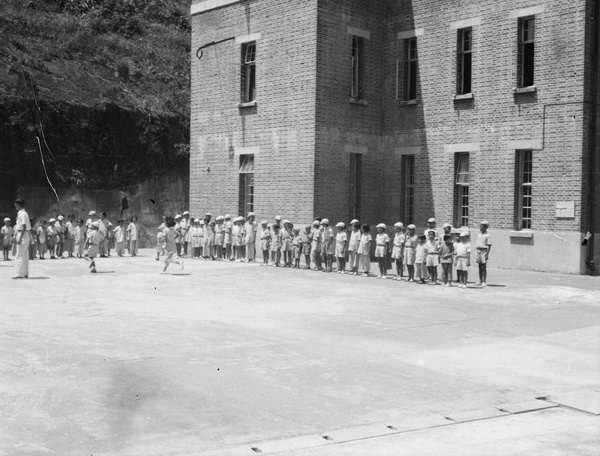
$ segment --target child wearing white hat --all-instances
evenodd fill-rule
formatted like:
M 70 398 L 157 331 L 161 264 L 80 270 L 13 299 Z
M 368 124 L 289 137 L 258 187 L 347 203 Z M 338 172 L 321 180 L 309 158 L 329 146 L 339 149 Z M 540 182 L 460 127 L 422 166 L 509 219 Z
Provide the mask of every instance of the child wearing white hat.
M 55 225 L 55 218 L 50 218 L 48 222 L 46 243 L 47 241 L 47 248 L 50 254 L 50 259 L 55 259 L 56 234 Z M 90 221 L 89 229 L 91 230 L 93 221 L 94 220 Z
M 357 219 L 353 219 L 350 223 L 352 230 L 349 237 L 348 250 L 349 260 L 349 264 L 351 269 L 350 273 L 354 275 L 358 275 L 358 269 L 359 265 L 358 256 L 358 250 L 360 243 L 361 234 L 359 221 Z
M 262 253 L 263 259 L 263 263 L 259 266 L 268 266 L 269 262 L 269 254 L 271 239 L 271 231 L 268 225 L 267 219 L 261 222 L 260 246 Z
M 233 252 L 232 251 L 232 230 L 233 226 L 230 215 L 228 213 L 224 217 L 223 230 L 224 228 L 224 244 L 225 248 L 224 259 L 231 261 Z
M 225 249 L 224 243 L 225 237 L 224 217 L 220 215 L 215 218 L 216 225 L 215 223 L 215 242 L 214 247 L 216 258 L 220 260 L 224 259 Z
M 372 237 L 370 233 L 370 226 L 366 224 L 362 224 L 362 233 L 360 239 L 359 247 L 357 252 L 362 271 L 362 277 L 369 277 L 370 267 L 370 248 L 372 240 Z
M 0 230 L 0 235 L 3 252 L 4 261 L 11 261 L 9 257 L 13 235 L 13 229 L 11 225 L 11 219 L 7 217 L 4 220 L 4 224 Z
M 243 217 L 237 217 L 233 219 L 232 238 L 232 242 L 235 260 L 237 262 L 241 262 L 243 258 L 242 250 L 243 238 Z
M 479 273 L 479 282 L 476 283 L 476 286 L 486 287 L 487 275 L 487 264 L 491 247 L 491 242 L 490 235 L 487 231 L 490 223 L 486 220 L 480 222 L 480 232 L 476 241 L 476 261 L 478 265 Z
M 375 252 L 375 256 L 378 260 L 379 269 L 380 273 L 377 277 L 378 278 L 386 279 L 387 267 L 386 262 L 390 239 L 386 232 L 385 233 L 387 227 L 383 222 L 377 225 L 376 247 Z
M 314 270 L 318 271 L 322 271 L 321 255 L 323 235 L 320 222 L 317 220 L 315 220 L 312 225 L 311 250 L 312 259 L 316 265 Z
M 401 222 L 397 222 L 394 226 L 395 230 L 392 253 L 392 259 L 394 260 L 397 274 L 394 280 L 402 280 L 403 276 L 403 254 L 404 246 L 406 237 L 404 231 L 404 226 Z
M 325 263 L 324 267 L 323 272 L 333 272 L 333 263 L 335 252 L 335 237 L 332 229 L 329 225 L 329 219 L 324 218 L 321 222 L 323 240 L 322 241 L 322 250 L 323 262 Z
M 416 234 L 416 226 L 413 224 L 409 224 L 407 227 L 407 232 L 405 237 L 404 252 L 404 264 L 407 266 L 408 282 L 414 282 L 415 271 L 416 249 L 419 243 L 419 240 Z
M 245 229 L 245 239 L 244 239 L 246 254 L 246 259 L 248 263 L 255 262 L 256 254 L 256 235 L 258 227 L 256 220 L 256 216 L 254 212 L 248 213 L 246 222 L 244 227 Z
M 338 231 L 335 238 L 336 244 L 336 250 L 335 255 L 337 259 L 337 272 L 342 274 L 346 274 L 345 267 L 345 263 L 346 251 L 348 243 L 348 238 L 346 230 L 346 226 L 344 222 L 339 222 L 335 225 Z
M 468 268 L 470 265 L 470 256 L 471 252 L 469 240 L 469 231 L 466 230 L 460 233 L 459 241 L 456 246 L 455 250 L 456 264 L 456 268 L 459 281 L 459 288 L 467 288 L 468 274 Z
M 99 252 L 99 246 L 103 238 L 99 231 L 100 223 L 99 221 L 93 221 L 92 224 L 91 229 L 88 231 L 86 240 L 85 245 L 84 259 L 90 263 L 89 267 L 91 273 L 96 273 L 95 259 Z

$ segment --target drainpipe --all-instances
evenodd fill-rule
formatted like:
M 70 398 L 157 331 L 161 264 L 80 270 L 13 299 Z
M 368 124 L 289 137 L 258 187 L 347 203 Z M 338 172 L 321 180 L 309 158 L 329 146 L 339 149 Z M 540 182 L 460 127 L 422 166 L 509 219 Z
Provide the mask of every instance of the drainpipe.
M 594 30 L 593 35 L 592 76 L 590 80 L 592 85 L 590 92 L 591 98 L 591 105 L 589 137 L 589 162 L 588 177 L 589 181 L 588 200 L 588 208 L 589 232 L 594 235 L 588 240 L 587 260 L 586 264 L 591 275 L 595 272 L 595 263 L 594 259 L 595 241 L 596 213 L 595 209 L 596 175 L 597 159 L 596 161 L 597 145 L 598 98 L 599 72 L 600 18 L 600 1 L 596 0 L 594 14 L 593 12 Z

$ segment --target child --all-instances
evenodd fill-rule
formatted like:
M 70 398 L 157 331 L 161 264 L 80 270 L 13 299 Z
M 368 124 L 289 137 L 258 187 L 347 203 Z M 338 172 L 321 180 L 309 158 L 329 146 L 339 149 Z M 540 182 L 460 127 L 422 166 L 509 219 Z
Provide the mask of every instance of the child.
M 55 259 L 56 234 L 55 227 L 55 218 L 50 218 L 48 222 L 47 233 L 47 247 L 50 253 L 50 259 Z M 90 223 L 90 228 L 91 230 L 92 223 Z
M 263 262 L 260 266 L 268 266 L 269 262 L 269 253 L 271 241 L 271 233 L 267 220 L 263 220 L 261 223 L 260 246 L 262 253 L 263 258 Z
M 348 237 L 346 231 L 346 225 L 342 222 L 338 222 L 336 225 L 338 232 L 335 239 L 336 245 L 335 255 L 337 259 L 337 272 L 339 273 L 346 274 L 345 267 L 345 263 L 346 251 L 348 243 Z
M 74 248 L 75 254 L 77 258 L 83 258 L 83 252 L 86 236 L 86 232 L 83 219 L 79 219 L 76 226 L 74 230 Z
M 310 264 L 311 260 L 310 260 L 312 237 L 311 226 L 307 225 L 302 236 L 302 253 L 305 259 L 305 269 L 310 269 Z
M 200 257 L 201 243 L 202 238 L 201 235 L 202 230 L 200 227 L 200 221 L 197 217 L 193 221 L 192 227 L 190 229 L 190 239 L 191 253 L 191 257 L 195 259 Z
M 138 233 L 139 229 L 137 223 L 138 219 L 135 215 L 131 217 L 131 221 L 126 230 L 130 241 L 129 246 L 129 252 L 132 257 L 134 257 L 137 255 L 138 247 L 138 237 L 139 239 Z
M 470 244 L 468 241 L 469 231 L 464 230 L 460 235 L 459 241 L 455 249 L 456 265 L 457 274 L 460 282 L 459 287 L 464 289 L 467 288 L 468 274 L 468 268 L 470 265 Z
M 248 263 L 255 262 L 256 252 L 255 253 L 256 240 L 257 224 L 255 220 L 256 217 L 254 212 L 250 212 L 247 216 L 247 220 L 244 227 L 245 233 L 245 237 L 244 242 L 246 254 L 246 259 Z
M 166 216 L 163 216 L 161 225 L 156 229 L 158 230 L 157 235 L 157 243 L 156 256 L 155 261 L 159 261 L 161 255 L 165 255 L 165 244 L 164 229 L 167 228 L 166 223 Z
M 47 250 L 46 239 L 47 241 L 47 233 L 46 235 L 47 225 L 45 218 L 41 223 L 41 225 L 37 227 L 36 233 L 38 241 L 38 252 L 40 260 L 45 260 L 45 254 Z
M 231 261 L 233 253 L 232 252 L 232 226 L 231 217 L 228 213 L 224 217 L 224 240 L 225 252 L 224 259 Z
M 219 215 L 215 218 L 216 223 L 215 228 L 215 249 L 216 259 L 220 260 L 224 259 L 224 240 L 225 236 L 224 217 Z
M 241 262 L 243 258 L 242 251 L 243 233 L 242 228 L 243 218 L 237 217 L 233 220 L 232 237 L 232 242 L 235 260 L 237 262 Z
M 428 230 L 428 240 L 425 245 L 426 259 L 426 266 L 429 273 L 430 279 L 430 285 L 437 285 L 437 274 L 439 262 L 440 252 L 440 245 L 436 238 L 436 233 L 432 230 Z
M 280 267 L 280 264 L 279 264 L 281 256 L 282 236 L 280 232 L 280 227 L 277 223 L 273 225 L 273 231 L 271 244 L 272 260 L 272 266 Z
M 426 242 L 426 238 L 425 234 L 418 235 L 418 243 L 415 250 L 415 263 L 416 275 L 421 284 L 425 284 L 426 274 L 426 248 L 425 246 Z
M 30 227 L 29 234 L 30 236 L 29 257 L 30 260 L 34 260 L 36 256 L 37 246 L 37 231 L 35 227 L 36 222 L 36 218 L 32 218 L 30 222 Z
M 489 222 L 485 220 L 480 222 L 480 233 L 476 241 L 476 261 L 478 265 L 479 273 L 479 282 L 476 283 L 476 286 L 486 287 L 487 275 L 487 262 L 489 258 L 489 254 L 491 249 L 491 243 L 490 236 L 487 230 L 489 226 Z
M 124 220 L 118 220 L 118 226 L 112 230 L 112 232 L 116 241 L 116 252 L 119 257 L 122 257 L 124 253 L 125 233 L 123 229 Z
M 65 234 L 66 228 L 63 222 L 64 218 L 62 215 L 58 215 L 57 219 L 54 224 L 55 229 L 56 233 L 56 256 L 61 259 L 63 259 L 64 248 Z
M 0 230 L 0 236 L 1 236 L 4 261 L 11 261 L 9 255 L 11 250 L 13 233 L 13 229 L 11 226 L 11 219 L 7 217 L 4 220 L 4 226 Z
M 300 230 L 294 227 L 293 232 L 294 237 L 292 242 L 292 246 L 294 261 L 294 268 L 300 268 L 300 260 L 302 249 L 302 238 L 300 235 Z
M 213 261 L 216 259 L 215 252 L 215 243 L 216 233 L 215 231 L 216 223 L 213 219 L 209 223 L 208 238 L 205 242 L 205 245 L 208 250 L 209 251 L 204 253 L 208 257 Z
M 403 231 L 404 226 L 401 222 L 397 222 L 394 226 L 395 228 L 395 232 L 393 244 L 392 257 L 395 261 L 396 270 L 397 274 L 393 280 L 402 280 L 403 276 L 403 259 L 405 239 L 406 237 Z
M 375 256 L 378 260 L 379 269 L 380 273 L 377 277 L 378 278 L 386 279 L 387 268 L 386 263 L 386 259 L 389 246 L 390 239 L 386 232 L 385 233 L 387 226 L 383 223 L 379 223 L 377 227 L 376 245 Z
M 85 246 L 84 259 L 90 262 L 89 268 L 91 269 L 90 273 L 96 273 L 95 259 L 99 252 L 99 245 L 102 240 L 102 236 L 99 230 L 100 225 L 100 221 L 93 221 L 91 230 L 87 234 Z
M 408 282 L 414 283 L 415 270 L 416 248 L 418 244 L 418 238 L 415 233 L 416 228 L 414 224 L 407 225 L 408 232 L 405 237 L 404 252 L 404 256 L 403 260 L 407 268 L 408 278 Z
M 351 270 L 350 273 L 354 275 L 358 275 L 358 250 L 361 236 L 359 220 L 353 219 L 350 223 L 352 228 L 348 245 L 349 262 Z
M 454 247 L 452 241 L 452 236 L 449 234 L 445 234 L 443 238 L 444 243 L 441 247 L 440 253 L 441 257 L 442 271 L 442 276 L 443 286 L 451 287 L 452 275 L 452 265 L 454 253 Z
M 325 263 L 325 267 L 324 272 L 333 272 L 333 263 L 335 255 L 335 237 L 332 229 L 329 225 L 329 221 L 326 218 L 322 220 L 321 224 L 323 228 L 323 243 L 322 247 L 323 251 L 323 259 Z
M 179 264 L 182 271 L 184 267 L 183 259 L 180 258 L 178 254 L 176 257 L 176 235 L 175 227 L 176 223 L 173 217 L 170 216 L 166 218 L 166 227 L 163 232 L 165 247 L 167 253 L 164 261 L 164 265 L 163 269 L 162 274 L 166 274 L 167 269 L 171 263 Z
M 369 277 L 370 267 L 370 249 L 372 238 L 370 231 L 370 226 L 366 224 L 362 224 L 362 233 L 360 239 L 359 246 L 357 251 L 357 255 L 363 272 L 362 277 Z
M 292 267 L 292 257 L 293 253 L 292 249 L 293 233 L 291 227 L 291 223 L 287 220 L 283 220 L 283 230 L 281 230 L 281 251 L 283 255 L 283 267 Z
M 66 225 L 67 231 L 67 250 L 69 258 L 74 256 L 74 235 L 76 224 L 74 215 L 70 214 L 68 217 L 68 221 Z
M 320 222 L 316 219 L 313 223 L 312 233 L 311 240 L 311 251 L 312 255 L 315 265 L 315 271 L 322 271 L 321 258 L 322 238 L 322 234 Z

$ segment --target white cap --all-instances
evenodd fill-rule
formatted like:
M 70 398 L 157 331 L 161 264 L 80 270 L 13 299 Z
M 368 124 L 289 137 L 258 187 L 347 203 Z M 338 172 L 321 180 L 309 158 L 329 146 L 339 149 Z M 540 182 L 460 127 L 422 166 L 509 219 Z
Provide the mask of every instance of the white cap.
M 399 222 L 398 222 L 394 224 L 394 227 L 402 228 L 404 227 L 403 223 Z
M 189 215 L 190 214 L 189 211 L 185 211 L 184 210 L 183 215 Z
M 484 220 L 480 222 L 480 224 L 488 226 L 490 225 L 489 221 L 485 220 Z
M 416 229 L 416 226 L 413 224 L 411 224 L 406 227 L 409 229 Z
M 341 228 L 345 228 L 346 226 L 344 222 L 338 222 L 336 225 L 336 227 Z
M 443 228 L 448 228 L 446 227 L 451 228 L 452 228 L 452 225 L 448 223 L 444 223 L 443 226 Z
M 319 226 L 320 224 L 321 223 L 317 220 L 313 221 L 312 225 L 315 226 Z
M 353 219 L 350 223 L 351 225 L 358 224 L 359 224 L 359 221 L 357 219 Z
M 322 225 L 329 225 L 329 220 L 327 218 L 323 218 L 325 219 L 322 219 L 321 224 Z
M 196 218 L 192 221 L 195 223 L 199 223 L 201 221 L 197 218 Z
M 255 217 L 255 213 L 253 212 L 249 212 L 247 215 L 248 219 L 250 217 Z
M 92 210 L 92 211 L 89 212 L 89 216 L 93 216 L 96 215 L 96 212 Z
M 285 219 L 282 223 L 283 225 L 291 223 L 289 220 Z
M 387 227 L 384 223 L 380 223 L 375 227 L 377 228 L 381 228 L 385 230 Z
M 54 218 L 50 218 L 49 221 L 49 223 L 54 223 L 56 220 Z
M 179 214 L 178 214 L 173 218 L 178 219 L 183 217 Z
M 210 217 L 208 216 L 212 217 L 212 214 L 208 212 L 205 214 L 205 217 Z
M 215 220 L 217 221 L 221 221 L 224 220 L 224 217 L 220 215 L 218 216 L 217 216 Z
M 205 223 L 203 219 L 200 220 L 200 225 L 205 225 Z
M 4 217 L 4 222 L 11 221 L 11 219 L 7 217 L 5 219 Z
M 227 214 L 223 217 L 226 219 L 231 219 L 231 215 L 229 214 Z
M 435 223 L 436 221 L 436 219 L 434 218 L 429 218 L 428 221 L 428 223 Z
M 268 221 L 267 220 L 263 220 L 261 223 L 261 225 L 268 225 Z
M 469 231 L 465 230 L 466 231 L 462 231 L 460 234 L 461 237 L 468 237 L 470 235 Z
M 281 216 L 280 215 L 276 215 L 275 218 L 275 220 L 279 220 L 280 221 L 281 220 Z
M 61 221 L 65 218 L 61 215 L 60 215 L 56 218 L 60 221 Z

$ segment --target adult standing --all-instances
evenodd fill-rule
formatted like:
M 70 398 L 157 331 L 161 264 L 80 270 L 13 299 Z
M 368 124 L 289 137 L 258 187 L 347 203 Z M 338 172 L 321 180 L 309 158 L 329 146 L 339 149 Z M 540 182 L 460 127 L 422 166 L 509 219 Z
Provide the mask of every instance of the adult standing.
M 109 240 L 108 237 L 109 221 L 107 217 L 107 212 L 101 212 L 99 223 L 99 231 L 102 239 L 98 248 L 100 255 L 103 258 L 107 257 L 108 253 Z
M 14 203 L 14 205 L 18 212 L 15 227 L 16 256 L 15 261 L 15 274 L 14 279 L 28 278 L 29 271 L 28 267 L 29 263 L 30 233 L 31 227 L 29 216 L 25 210 L 25 201 L 21 198 L 17 198 Z
M 85 225 L 87 230 L 91 230 L 93 225 L 93 222 L 96 221 L 97 217 L 96 215 L 96 211 L 93 210 L 89 212 L 89 217 L 87 221 L 86 220 L 86 225 Z
M 191 225 L 190 214 L 188 210 L 183 212 L 183 217 L 180 224 L 181 226 L 181 231 L 183 243 L 183 256 L 186 257 L 188 256 L 188 250 L 191 237 L 190 229 Z

